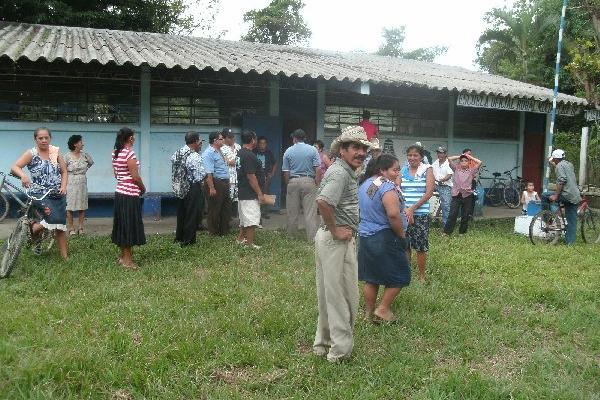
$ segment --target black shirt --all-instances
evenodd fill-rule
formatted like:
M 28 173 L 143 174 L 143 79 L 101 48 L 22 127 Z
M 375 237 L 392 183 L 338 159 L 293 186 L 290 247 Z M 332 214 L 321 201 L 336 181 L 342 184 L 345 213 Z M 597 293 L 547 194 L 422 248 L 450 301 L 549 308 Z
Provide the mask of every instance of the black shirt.
M 254 200 L 258 199 L 258 196 L 254 190 L 250 185 L 247 174 L 255 174 L 259 183 L 261 181 L 263 172 L 261 163 L 253 152 L 245 148 L 238 150 L 236 166 L 238 182 L 238 196 L 239 200 Z

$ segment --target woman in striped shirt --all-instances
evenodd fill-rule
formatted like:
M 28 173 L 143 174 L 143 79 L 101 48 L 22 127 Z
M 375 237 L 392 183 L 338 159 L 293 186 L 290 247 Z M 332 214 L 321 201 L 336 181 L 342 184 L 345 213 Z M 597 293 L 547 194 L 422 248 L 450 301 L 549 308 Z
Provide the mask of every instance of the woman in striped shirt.
M 117 262 L 126 269 L 138 269 L 132 258 L 132 245 L 142 245 L 146 242 L 143 223 L 140 196 L 144 194 L 146 190 L 138 169 L 139 163 L 132 148 L 135 141 L 134 131 L 127 127 L 122 127 L 117 134 L 112 159 L 114 175 L 117 180 L 117 185 L 115 191 L 113 228 L 112 233 L 112 240 L 121 250 Z
M 401 181 L 401 189 L 404 195 L 406 202 L 406 208 L 405 212 L 410 225 L 407 230 L 407 236 L 409 244 L 409 248 L 407 251 L 407 256 L 410 262 L 412 250 L 416 250 L 419 276 L 419 281 L 424 282 L 427 251 L 429 246 L 428 242 L 429 226 L 429 200 L 434 191 L 435 185 L 435 180 L 431 165 L 423 163 L 423 147 L 416 145 L 410 145 L 406 151 L 408 164 L 402 168 Z

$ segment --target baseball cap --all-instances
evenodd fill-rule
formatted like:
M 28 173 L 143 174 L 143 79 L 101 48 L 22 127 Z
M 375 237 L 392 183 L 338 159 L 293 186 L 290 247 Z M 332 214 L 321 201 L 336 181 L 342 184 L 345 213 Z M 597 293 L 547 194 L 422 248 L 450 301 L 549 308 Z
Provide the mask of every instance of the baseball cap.
M 560 149 L 556 149 L 552 152 L 551 157 L 554 159 L 561 159 L 565 158 L 565 154 L 564 150 Z
M 437 153 L 447 153 L 447 149 L 443 146 L 439 146 L 436 150 Z

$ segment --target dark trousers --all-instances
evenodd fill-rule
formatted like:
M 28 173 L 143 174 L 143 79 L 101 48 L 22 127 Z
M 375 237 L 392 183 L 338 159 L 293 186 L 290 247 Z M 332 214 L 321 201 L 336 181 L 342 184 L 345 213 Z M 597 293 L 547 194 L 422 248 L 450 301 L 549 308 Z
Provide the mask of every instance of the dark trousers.
M 567 201 L 561 196 L 558 201 L 563 204 L 565 212 L 564 213 L 567 224 L 565 235 L 565 242 L 567 245 L 571 245 L 575 243 L 576 239 L 577 225 L 577 212 L 578 204 L 571 203 Z M 551 192 L 544 192 L 541 196 L 542 209 L 546 210 L 550 210 L 550 202 L 549 198 L 553 193 Z
M 446 224 L 444 228 L 444 233 L 448 234 L 452 234 L 458 217 L 459 209 L 460 207 L 461 211 L 461 221 L 459 229 L 459 233 L 463 234 L 467 232 L 469 220 L 469 215 L 471 211 L 474 200 L 474 196 L 470 195 L 467 197 L 463 197 L 459 194 L 460 195 L 454 196 L 453 195 L 450 207 L 450 213 Z
M 215 197 L 210 197 L 207 181 L 205 181 L 204 190 L 205 201 L 207 202 L 207 228 L 210 234 L 213 235 L 223 236 L 228 234 L 230 230 L 231 213 L 232 205 L 231 201 L 229 180 L 225 180 L 213 178 L 214 186 L 217 193 Z
M 177 206 L 177 220 L 175 240 L 183 245 L 192 244 L 196 242 L 196 233 L 198 220 L 198 216 L 201 212 L 202 202 L 202 192 L 201 183 L 195 183 L 190 186 L 189 191 L 183 199 L 178 199 Z

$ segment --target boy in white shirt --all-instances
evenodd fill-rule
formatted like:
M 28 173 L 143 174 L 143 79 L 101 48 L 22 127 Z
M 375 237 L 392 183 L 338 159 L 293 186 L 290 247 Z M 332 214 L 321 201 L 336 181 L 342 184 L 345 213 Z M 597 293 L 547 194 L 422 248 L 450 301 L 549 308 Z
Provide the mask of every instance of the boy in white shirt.
M 521 196 L 522 212 L 523 215 L 527 215 L 527 208 L 530 201 L 535 200 L 540 201 L 540 197 L 536 191 L 534 191 L 534 186 L 533 182 L 527 182 L 526 190 L 524 191 L 523 192 Z
M 433 172 L 436 183 L 436 189 L 439 195 L 441 209 L 442 211 L 442 226 L 445 226 L 450 210 L 450 205 L 452 198 L 451 191 L 453 183 L 452 180 L 453 171 L 450 167 L 447 157 L 447 148 L 441 146 L 436 149 L 437 159 L 432 163 Z

